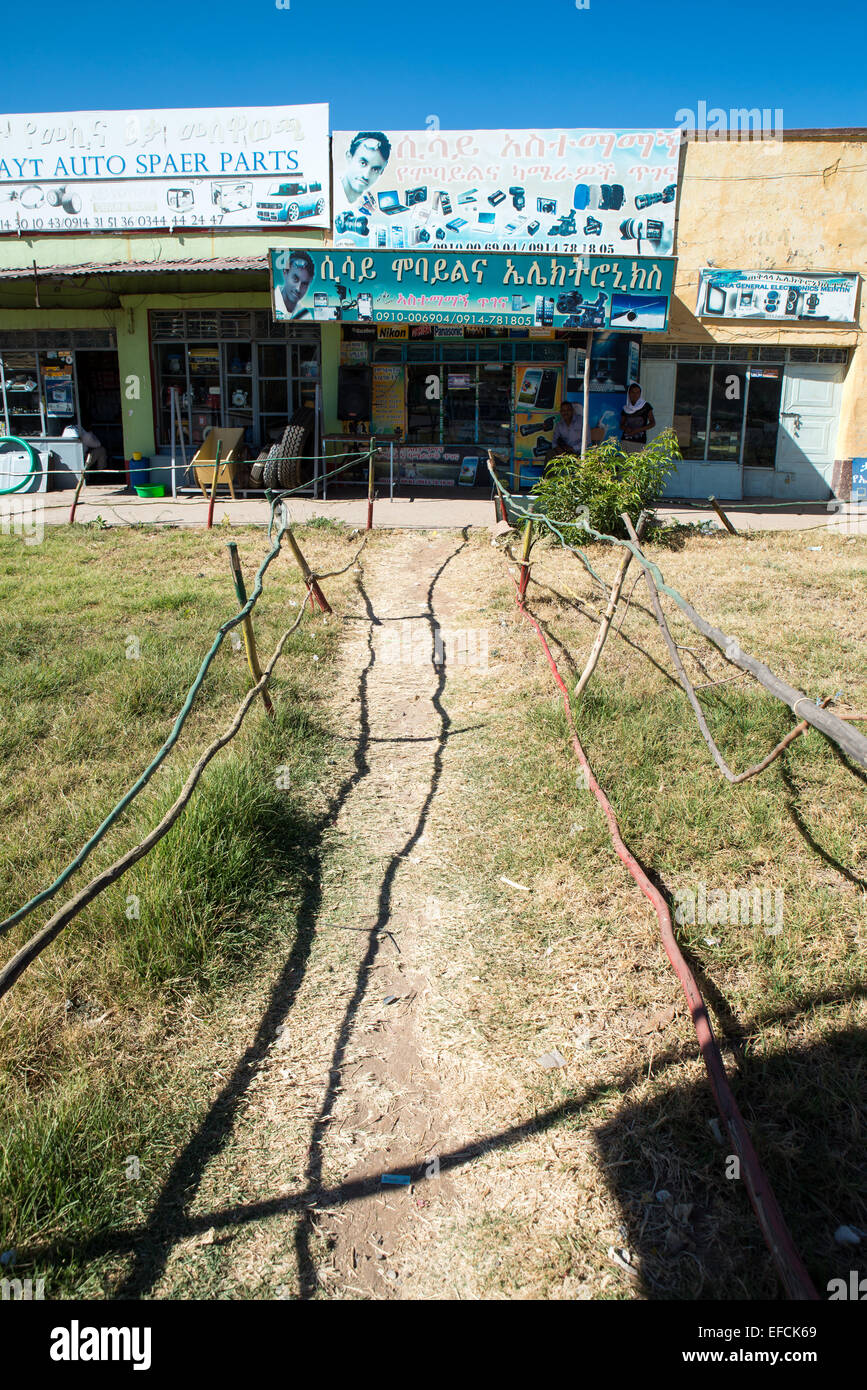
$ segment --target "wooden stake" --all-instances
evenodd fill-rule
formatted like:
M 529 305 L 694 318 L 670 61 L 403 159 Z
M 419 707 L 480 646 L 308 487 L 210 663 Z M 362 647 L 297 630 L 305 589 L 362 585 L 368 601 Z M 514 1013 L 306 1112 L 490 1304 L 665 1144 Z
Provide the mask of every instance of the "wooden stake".
M 714 496 L 710 496 L 708 500 L 724 524 L 729 533 L 735 535 L 739 534 L 734 526 L 716 500 Z
M 312 608 L 314 599 L 323 612 L 329 613 L 333 611 L 324 596 L 318 583 L 314 577 L 290 529 L 287 527 L 285 533 L 286 539 L 295 559 L 298 564 L 309 590 Z
M 532 541 L 532 522 L 529 518 L 525 525 L 522 549 L 522 554 L 518 588 L 519 604 L 525 598 L 529 577 L 529 557 Z
M 222 440 L 218 440 L 217 445 L 214 469 L 214 475 L 212 483 L 207 519 L 207 525 L 206 529 L 212 529 L 214 505 L 217 482 L 219 470 L 221 447 Z
M 86 467 L 86 461 L 82 462 L 82 471 L 77 483 L 70 511 L 69 520 L 69 525 L 74 522 L 77 507 L 80 495 L 85 481 Z
M 615 610 L 620 597 L 624 580 L 632 558 L 631 552 L 626 550 L 622 558 L 601 625 L 598 631 L 584 671 L 575 688 L 575 696 L 580 696 L 586 687 L 595 669 L 612 623 Z M 636 526 L 636 538 L 641 539 L 647 517 L 643 510 Z
M 262 672 L 259 662 L 250 614 L 246 614 L 242 623 L 247 660 L 255 685 L 262 680 Z M 243 607 L 247 601 L 247 594 L 236 543 L 230 542 L 228 546 L 231 567 L 239 604 Z M 274 708 L 267 687 L 262 690 L 263 703 L 269 716 L 274 717 Z
M 367 521 L 366 530 L 369 531 L 372 529 L 373 517 L 374 495 L 374 455 L 373 444 L 371 440 L 369 447 L 369 464 Z

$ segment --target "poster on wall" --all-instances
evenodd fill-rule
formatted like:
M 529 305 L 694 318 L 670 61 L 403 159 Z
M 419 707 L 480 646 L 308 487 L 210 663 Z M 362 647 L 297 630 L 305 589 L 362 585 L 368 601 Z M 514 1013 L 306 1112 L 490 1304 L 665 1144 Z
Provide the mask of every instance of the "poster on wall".
M 0 116 L 0 232 L 132 231 L 155 227 L 330 227 L 328 104 L 297 106 L 240 107 L 94 112 Z
M 395 325 L 389 335 L 407 337 L 407 326 L 416 323 L 453 325 L 460 335 L 464 324 L 487 324 L 508 328 L 613 329 L 654 332 L 666 329 L 675 267 L 674 258 L 593 257 L 495 253 L 481 254 L 429 253 L 405 255 L 379 251 L 357 252 L 284 249 L 270 250 L 273 313 L 277 320 L 356 321 Z
M 529 487 L 542 476 L 545 464 L 553 449 L 552 436 L 560 414 L 563 379 L 562 366 L 549 363 L 516 363 L 514 370 L 514 447 L 515 470 L 521 487 Z
M 548 250 L 562 253 L 617 254 L 668 256 L 673 255 L 681 129 L 561 130 L 391 131 L 368 130 L 336 132 L 332 138 L 335 245 L 398 251 L 443 247 L 483 250 Z
M 700 272 L 696 313 L 697 317 L 771 320 L 789 326 L 813 322 L 852 323 L 856 322 L 856 305 L 859 276 L 855 274 L 795 274 L 775 272 L 705 269 Z
M 401 436 L 405 434 L 406 428 L 405 399 L 405 371 L 402 364 L 375 364 L 372 370 L 372 429 L 374 433 Z

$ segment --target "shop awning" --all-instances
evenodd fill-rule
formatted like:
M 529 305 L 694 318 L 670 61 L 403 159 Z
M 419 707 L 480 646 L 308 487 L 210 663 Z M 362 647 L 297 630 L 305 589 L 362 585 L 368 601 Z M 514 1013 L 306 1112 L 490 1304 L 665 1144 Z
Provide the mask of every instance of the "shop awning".
M 0 268 L 0 280 L 33 279 L 35 275 L 41 280 L 51 281 L 100 276 L 182 273 L 212 273 L 222 271 L 268 273 L 268 255 L 257 256 L 197 258 L 149 261 L 132 261 L 97 263 L 85 263 L 77 265 L 33 265 L 26 267 Z

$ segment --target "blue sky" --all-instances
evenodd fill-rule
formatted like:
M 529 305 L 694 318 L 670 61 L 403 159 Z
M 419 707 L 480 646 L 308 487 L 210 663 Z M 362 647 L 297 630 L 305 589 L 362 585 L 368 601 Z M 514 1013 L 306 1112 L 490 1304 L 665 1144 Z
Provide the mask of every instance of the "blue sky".
M 677 125 L 677 109 L 698 106 L 782 108 L 787 127 L 867 125 L 867 85 L 863 52 L 863 2 L 788 0 L 730 0 L 714 6 L 665 0 L 590 0 L 589 9 L 577 10 L 574 0 L 436 0 L 361 4 L 338 0 L 289 0 L 290 9 L 278 9 L 274 0 L 157 0 L 108 6 L 104 0 L 50 0 L 31 5 L 12 2 L 5 10 L 2 108 L 9 112 L 330 102 L 332 128 L 422 128 L 433 114 L 443 127 Z

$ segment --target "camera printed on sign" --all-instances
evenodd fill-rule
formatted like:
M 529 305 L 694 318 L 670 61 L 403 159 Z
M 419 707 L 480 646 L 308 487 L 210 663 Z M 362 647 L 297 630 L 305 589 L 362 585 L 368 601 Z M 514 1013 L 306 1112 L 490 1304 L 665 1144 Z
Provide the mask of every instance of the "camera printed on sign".
M 332 137 L 335 245 L 398 251 L 418 249 L 541 250 L 595 254 L 673 255 L 680 130 L 638 131 L 571 130 L 442 132 L 366 130 L 337 132 Z
M 153 227 L 252 227 L 304 225 L 326 228 L 330 225 L 328 104 L 310 106 L 114 112 L 0 117 L 0 231 L 126 230 Z

